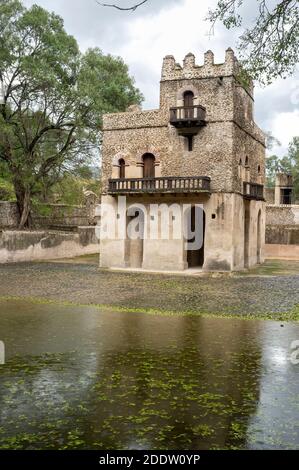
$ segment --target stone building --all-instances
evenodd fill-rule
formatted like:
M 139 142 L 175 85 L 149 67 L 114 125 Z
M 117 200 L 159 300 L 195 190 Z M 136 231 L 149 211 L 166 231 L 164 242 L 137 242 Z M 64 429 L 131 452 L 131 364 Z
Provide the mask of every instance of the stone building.
M 275 190 L 275 198 L 274 202 L 276 205 L 283 204 L 292 204 L 293 181 L 293 179 L 292 175 L 284 173 L 279 173 L 276 175 Z
M 275 179 L 275 187 L 265 187 L 265 196 L 266 204 L 285 205 L 290 205 L 294 203 L 293 190 L 293 176 L 287 173 L 277 172 Z
M 240 270 L 254 265 L 263 261 L 263 253 L 265 226 L 264 182 L 265 174 L 265 142 L 263 133 L 254 122 L 253 111 L 254 105 L 253 84 L 241 80 L 240 67 L 232 49 L 227 49 L 223 64 L 215 64 L 212 51 L 205 52 L 203 65 L 196 65 L 194 55 L 189 53 L 180 66 L 172 56 L 166 56 L 163 61 L 160 89 L 160 109 L 143 111 L 137 106 L 130 107 L 127 112 L 104 115 L 103 125 L 102 170 L 102 204 L 106 207 L 109 223 L 116 226 L 113 236 L 101 235 L 100 265 L 104 267 L 137 268 L 156 270 L 184 270 L 192 267 L 208 271 L 221 271 Z M 127 227 L 137 215 L 139 219 L 138 228 L 142 227 L 142 236 L 134 239 L 120 228 L 120 223 Z M 202 233 L 202 245 L 192 250 L 187 243 L 197 231 Z M 162 205 L 170 210 L 166 223 L 156 205 Z M 125 196 L 126 214 L 120 213 L 119 196 Z M 181 222 L 181 235 L 173 237 L 178 218 Z M 151 236 L 149 225 L 157 223 L 156 237 Z M 169 237 L 164 232 L 165 224 L 169 230 Z

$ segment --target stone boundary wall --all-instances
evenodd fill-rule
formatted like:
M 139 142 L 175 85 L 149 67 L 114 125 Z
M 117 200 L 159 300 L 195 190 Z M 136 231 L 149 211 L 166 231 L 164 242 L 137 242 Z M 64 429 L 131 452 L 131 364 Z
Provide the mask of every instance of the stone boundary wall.
M 295 225 L 299 225 L 299 205 L 275 205 L 270 204 L 266 206 L 266 225 L 275 225 L 284 226 Z
M 264 251 L 265 255 L 265 258 L 272 259 L 282 259 L 295 260 L 299 260 L 299 245 L 295 245 L 275 244 L 266 244 L 265 247 Z
M 19 219 L 17 206 L 15 202 L 1 201 L 0 202 L 0 228 L 9 228 L 16 227 L 18 224 L 18 219 Z
M 299 205 L 278 205 L 270 204 L 266 206 L 266 235 L 265 239 L 266 243 L 266 256 L 273 257 L 292 257 L 292 253 L 295 253 L 299 245 Z M 281 247 L 286 247 L 285 252 Z
M 266 243 L 269 244 L 297 245 L 299 245 L 299 226 L 273 225 L 266 225 Z
M 38 211 L 33 210 L 32 215 L 33 224 L 35 228 L 51 228 L 51 226 L 72 226 L 89 225 L 89 215 L 86 206 L 82 206 L 59 204 L 41 204 L 38 209 Z
M 99 253 L 100 244 L 96 234 L 95 227 L 88 226 L 86 227 L 79 227 L 76 233 L 71 233 L 56 231 L 27 231 L 7 230 L 0 232 L 0 264 L 19 262 L 28 262 L 38 260 L 44 260 L 64 258 L 70 258 L 83 255 Z
M 95 225 L 95 219 L 94 215 L 95 207 L 95 202 L 88 200 L 85 205 L 81 206 L 76 205 L 56 204 L 40 204 L 38 209 L 32 209 L 32 217 L 33 227 L 37 229 L 41 228 L 72 227 Z M 18 226 L 19 218 L 16 202 L 12 202 L 0 201 L 0 229 L 16 228 Z

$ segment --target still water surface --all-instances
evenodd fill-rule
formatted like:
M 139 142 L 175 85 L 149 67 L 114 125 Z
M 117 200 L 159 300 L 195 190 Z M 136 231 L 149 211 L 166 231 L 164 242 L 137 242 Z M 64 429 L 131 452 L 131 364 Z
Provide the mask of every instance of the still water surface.
M 0 302 L 0 339 L 6 343 L 6 364 L 0 367 L 0 448 L 27 449 L 157 449 L 290 448 L 299 449 L 299 366 L 290 362 L 291 342 L 299 339 L 299 324 L 264 321 L 191 317 L 152 316 L 147 314 L 104 311 L 91 307 L 68 306 L 53 304 L 40 304 L 12 300 Z

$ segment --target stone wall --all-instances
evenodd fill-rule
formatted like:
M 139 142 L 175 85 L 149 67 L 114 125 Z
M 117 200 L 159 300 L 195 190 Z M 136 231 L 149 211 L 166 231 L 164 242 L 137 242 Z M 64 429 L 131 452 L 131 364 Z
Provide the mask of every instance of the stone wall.
M 37 210 L 32 210 L 32 218 L 35 229 L 36 228 L 67 227 L 76 227 L 80 225 L 89 225 L 88 213 L 85 206 L 81 206 L 58 204 L 40 204 Z
M 299 225 L 299 205 L 266 205 L 266 225 L 290 226 L 291 225 Z
M 12 228 L 17 226 L 18 224 L 18 219 L 19 221 L 17 206 L 15 202 L 0 201 L 0 228 Z
M 276 244 L 295 245 L 299 245 L 299 226 L 275 225 L 266 225 L 266 244 Z
M 269 259 L 282 259 L 295 260 L 299 261 L 299 245 L 295 245 L 275 244 L 266 244 L 265 247 L 265 257 Z
M 270 188 L 271 187 L 266 187 L 265 190 L 265 199 L 267 204 L 270 205 L 274 205 L 275 201 L 275 189 L 274 187 Z
M 94 214 L 96 200 L 88 198 L 85 205 L 81 206 L 60 204 L 41 204 L 37 207 L 33 208 L 32 213 L 32 219 L 33 227 L 37 229 L 56 228 L 75 228 L 81 225 L 81 226 L 94 225 L 96 222 Z M 19 217 L 16 202 L 6 202 L 0 201 L 0 229 L 4 228 L 14 228 L 18 226 Z
M 69 233 L 54 231 L 29 231 L 5 230 L 0 233 L 0 264 L 18 262 L 65 258 L 69 258 L 88 254 L 99 253 L 99 241 L 96 235 L 95 227 L 78 227 L 77 233 Z
M 295 245 L 299 245 L 299 205 L 266 205 L 266 251 L 270 257 L 275 257 L 275 246 L 276 248 L 277 257 L 283 256 L 285 257 L 289 256 L 292 250 L 283 250 L 282 246 L 292 245 L 295 250 Z M 284 252 L 284 255 L 280 254 Z M 271 248 L 268 246 L 272 245 Z

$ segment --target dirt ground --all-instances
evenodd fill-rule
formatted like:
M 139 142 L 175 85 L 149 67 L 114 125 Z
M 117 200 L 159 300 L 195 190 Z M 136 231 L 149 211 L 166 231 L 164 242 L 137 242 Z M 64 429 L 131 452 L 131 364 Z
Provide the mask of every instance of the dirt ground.
M 268 261 L 263 265 L 246 273 L 220 274 L 211 274 L 198 277 L 110 271 L 98 269 L 97 256 L 86 256 L 75 259 L 46 262 L 24 263 L 4 265 L 0 266 L 0 297 L 19 297 L 71 302 L 77 304 L 96 304 L 119 307 L 124 309 L 151 310 L 198 314 L 215 314 L 233 316 L 253 316 L 277 319 L 294 320 L 299 319 L 298 307 L 299 301 L 299 262 L 291 261 Z

